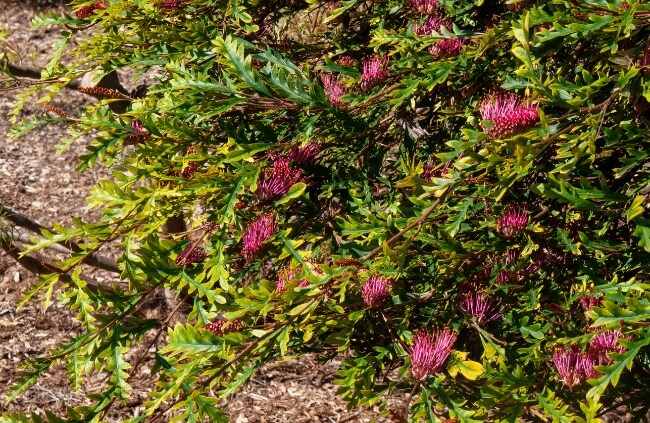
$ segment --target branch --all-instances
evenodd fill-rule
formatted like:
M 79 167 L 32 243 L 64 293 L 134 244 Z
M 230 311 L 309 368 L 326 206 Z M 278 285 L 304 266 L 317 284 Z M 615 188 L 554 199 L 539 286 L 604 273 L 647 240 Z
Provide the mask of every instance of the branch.
M 96 84 L 91 78 L 96 74 L 93 72 L 88 72 L 81 78 L 77 78 L 67 82 L 64 88 L 78 91 L 100 100 L 107 97 L 100 92 L 83 91 L 84 88 L 104 88 L 117 91 L 126 98 L 110 102 L 108 107 L 114 112 L 120 114 L 125 112 L 131 100 L 129 91 L 120 84 L 119 77 L 115 70 L 104 75 Z M 58 78 L 45 79 L 41 79 L 42 71 L 36 68 L 14 64 L 2 59 L 0 55 L 0 73 L 3 72 L 16 79 L 28 79 L 38 81 L 39 83 L 48 84 L 58 81 Z
M 12 242 L 10 234 L 0 231 L 0 248 L 6 252 L 10 256 L 19 264 L 27 270 L 32 273 L 40 275 L 53 273 L 54 266 L 49 263 L 46 258 L 36 254 L 31 255 L 22 255 L 23 250 Z M 104 293 L 114 293 L 113 289 L 90 280 L 86 280 L 88 290 L 95 294 Z M 60 274 L 60 280 L 67 283 L 71 282 L 72 278 L 66 274 Z
M 447 186 L 441 196 L 437 198 L 435 202 L 423 212 L 422 216 L 409 224 L 404 228 L 394 235 L 383 244 L 379 246 L 361 258 L 363 260 L 367 260 L 373 257 L 383 250 L 384 245 L 389 246 L 404 236 L 409 231 L 417 226 L 422 225 L 435 209 L 440 206 L 440 205 L 453 190 L 458 183 L 457 182 Z
M 11 222 L 15 225 L 26 229 L 36 234 L 41 235 L 43 229 L 53 233 L 55 232 L 19 213 L 0 204 L 0 217 L 4 218 Z M 98 268 L 115 273 L 121 273 L 117 265 L 112 259 L 96 254 L 91 254 L 84 258 L 83 263 Z M 66 253 L 79 252 L 84 251 L 78 244 L 70 240 L 55 244 L 60 246 L 60 248 L 54 247 L 58 251 Z M 24 240 L 19 237 L 19 242 L 30 242 Z

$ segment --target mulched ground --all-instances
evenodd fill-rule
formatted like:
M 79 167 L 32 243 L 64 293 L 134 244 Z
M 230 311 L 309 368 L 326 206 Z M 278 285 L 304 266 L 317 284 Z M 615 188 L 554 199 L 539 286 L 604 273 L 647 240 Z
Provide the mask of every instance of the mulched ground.
M 6 118 L 17 92 L 0 90 L 0 202 L 48 226 L 51 221 L 69 225 L 71 215 L 90 222 L 99 216 L 98 210 L 88 210 L 85 206 L 85 199 L 94 183 L 108 174 L 101 169 L 92 169 L 82 174 L 76 172 L 75 165 L 89 140 L 83 139 L 59 156 L 55 154 L 56 145 L 65 135 L 65 128 L 60 124 L 37 130 L 17 140 L 7 138 L 10 124 Z M 39 301 L 31 301 L 18 310 L 16 304 L 22 294 L 39 279 L 0 253 L 0 412 L 61 412 L 65 407 L 83 404 L 87 393 L 98 392 L 102 384 L 101 375 L 91 377 L 77 393 L 69 387 L 64 369 L 55 369 L 8 405 L 4 403 L 7 394 L 20 375 L 19 365 L 22 361 L 46 354 L 50 349 L 80 332 L 79 326 L 69 311 L 55 302 L 47 311 Z M 346 410 L 345 403 L 336 397 L 332 377 L 338 363 L 318 363 L 315 357 L 309 356 L 297 360 L 265 366 L 240 393 L 227 404 L 232 422 L 363 422 L 377 418 L 376 410 Z M 5 41 L 0 40 L 0 51 L 16 53 L 22 64 L 36 67 L 44 65 L 44 60 L 58 34 L 58 29 L 29 30 L 29 22 L 38 13 L 61 11 L 64 2 L 60 0 L 4 1 L 0 2 L 0 34 L 4 29 L 9 35 Z M 149 361 L 145 362 L 131 380 L 135 390 L 132 400 L 116 409 L 108 418 L 112 421 L 120 421 L 139 413 L 147 389 L 154 383 L 149 374 Z M 67 113 L 73 114 L 76 107 L 91 100 L 79 93 L 67 92 L 53 103 Z M 28 104 L 21 117 L 37 116 L 44 113 L 38 104 Z M 164 302 L 159 302 L 150 311 L 152 317 L 165 314 Z M 103 271 L 87 270 L 97 281 L 112 277 Z M 398 402 L 393 406 L 399 410 L 404 406 Z

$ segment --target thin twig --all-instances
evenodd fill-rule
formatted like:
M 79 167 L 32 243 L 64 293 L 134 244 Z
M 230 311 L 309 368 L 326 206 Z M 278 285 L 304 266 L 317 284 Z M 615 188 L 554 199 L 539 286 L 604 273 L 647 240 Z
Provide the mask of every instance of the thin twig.
M 453 190 L 458 183 L 453 183 L 446 188 L 440 197 L 438 197 L 434 203 L 425 210 L 419 218 L 408 225 L 390 238 L 384 243 L 362 257 L 362 260 L 369 260 L 383 250 L 384 245 L 389 246 L 404 236 L 408 232 L 415 227 L 422 225 L 425 221 L 437 207 L 439 207 L 446 198 Z

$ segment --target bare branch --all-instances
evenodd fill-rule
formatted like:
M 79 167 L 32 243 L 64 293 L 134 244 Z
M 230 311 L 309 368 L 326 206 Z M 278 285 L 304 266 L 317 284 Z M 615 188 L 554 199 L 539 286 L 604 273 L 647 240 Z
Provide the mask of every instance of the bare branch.
M 42 230 L 44 230 L 55 233 L 54 231 L 34 221 L 26 216 L 0 204 L 0 216 L 17 226 L 24 228 L 41 236 Z M 83 261 L 85 264 L 115 273 L 121 273 L 117 265 L 112 259 L 96 254 L 89 254 Z M 79 252 L 84 251 L 78 244 L 69 240 L 57 244 L 62 248 L 57 251 L 66 253 Z M 21 242 L 30 242 L 21 239 L 18 240 Z
M 40 275 L 45 274 L 51 274 L 56 267 L 49 263 L 46 258 L 36 254 L 28 255 L 22 255 L 23 250 L 15 244 L 11 238 L 10 234 L 0 232 L 0 248 L 3 250 L 25 269 L 32 273 Z M 101 293 L 115 293 L 112 288 L 100 284 L 94 281 L 84 278 L 90 291 L 96 294 Z M 61 274 L 59 279 L 63 282 L 71 282 L 71 277 L 66 274 Z

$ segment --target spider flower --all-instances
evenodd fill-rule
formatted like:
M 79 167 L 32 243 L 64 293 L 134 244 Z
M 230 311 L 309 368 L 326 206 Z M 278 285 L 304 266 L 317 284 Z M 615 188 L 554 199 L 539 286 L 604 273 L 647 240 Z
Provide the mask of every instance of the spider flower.
M 294 163 L 301 164 L 313 164 L 316 160 L 321 150 L 321 145 L 317 143 L 310 142 L 305 145 L 301 147 L 294 145 L 287 156 L 290 161 Z
M 84 19 L 88 18 L 91 14 L 97 10 L 102 10 L 106 9 L 109 5 L 106 0 L 97 0 L 94 4 L 87 6 L 82 7 L 75 12 L 75 16 L 79 19 Z
M 429 51 L 431 55 L 439 59 L 451 57 L 458 55 L 462 49 L 463 43 L 460 39 L 455 38 L 451 38 L 438 41 L 429 47 Z M 452 22 L 440 15 L 433 16 L 429 16 L 422 24 L 414 24 L 414 34 L 421 36 L 426 36 L 430 35 L 434 32 L 440 32 L 441 28 L 444 27 L 448 29 L 452 28 Z
M 505 213 L 502 217 L 498 219 L 497 226 L 497 231 L 503 234 L 504 238 L 510 238 L 520 234 L 527 225 L 528 223 L 528 216 L 526 206 L 522 209 L 517 207 L 510 206 L 506 208 Z
M 203 261 L 206 257 L 206 253 L 204 249 L 198 245 L 199 241 L 192 241 L 177 257 L 174 263 L 178 266 L 185 266 L 199 262 Z
M 243 245 L 242 252 L 247 262 L 250 262 L 259 252 L 262 248 L 263 243 L 270 238 L 277 229 L 277 223 L 276 223 L 274 214 L 263 214 L 254 222 L 247 227 L 242 237 Z
M 573 345 L 567 349 L 559 348 L 553 351 L 553 361 L 558 372 L 559 380 L 570 388 L 578 384 L 584 380 L 596 377 L 598 374 L 593 367 L 594 365 L 594 360 L 592 356 L 581 351 L 577 345 Z
M 612 360 L 606 355 L 611 352 L 622 353 L 626 351 L 625 347 L 619 345 L 618 341 L 622 338 L 622 334 L 620 330 L 607 330 L 597 334 L 592 339 L 589 344 L 589 350 L 595 357 L 599 365 L 607 364 L 611 364 Z
M 235 332 L 239 330 L 243 327 L 243 323 L 239 320 L 230 321 L 224 318 L 221 318 L 204 326 L 203 328 L 209 331 L 218 336 L 220 336 L 231 332 Z
M 139 121 L 133 121 L 130 126 L 134 132 L 126 138 L 123 145 L 134 145 L 144 141 L 144 140 L 149 139 L 151 135 L 148 131 L 147 132 Z
M 427 330 L 420 331 L 414 334 L 413 339 L 413 345 L 411 349 L 411 372 L 416 380 L 422 380 L 434 374 L 440 370 L 448 357 L 452 349 L 457 337 L 457 333 L 445 328 L 442 332 L 437 330 L 431 333 Z
M 436 58 L 441 59 L 453 57 L 458 55 L 462 51 L 463 42 L 459 39 L 449 39 L 441 40 L 430 46 L 428 50 L 430 54 Z
M 384 81 L 387 77 L 389 73 L 388 66 L 389 59 L 388 56 L 382 56 L 376 55 L 369 58 L 366 58 L 362 60 L 363 69 L 360 81 L 360 85 L 362 90 L 366 91 Z
M 484 127 L 485 132 L 492 138 L 497 139 L 509 137 L 527 128 L 536 124 L 539 120 L 538 110 L 534 107 L 524 105 L 519 97 L 514 94 L 496 94 L 489 96 L 482 101 L 479 107 L 482 120 L 491 122 L 491 127 Z
M 391 284 L 387 279 L 374 274 L 370 279 L 363 284 L 361 288 L 361 294 L 364 304 L 368 309 L 382 305 L 388 298 Z
M 603 301 L 603 297 L 601 296 L 588 295 L 581 297 L 579 300 L 580 304 L 585 312 L 590 310 L 594 307 L 598 307 L 602 306 Z
M 192 177 L 199 167 L 199 163 L 195 161 L 190 161 L 182 170 L 180 174 L 184 177 L 188 179 L 192 178 Z M 196 150 L 192 147 L 189 147 L 186 152 L 186 155 L 189 155 L 196 154 Z
M 290 282 L 294 279 L 296 274 L 292 268 L 288 267 L 283 267 L 278 273 L 278 279 L 276 282 L 276 288 L 279 294 L 284 293 L 289 282 Z M 311 285 L 305 278 L 297 282 L 297 287 L 305 287 Z M 297 272 L 301 272 L 301 267 L 299 267 Z
M 474 292 L 462 296 L 460 302 L 460 307 L 464 312 L 473 317 L 474 317 L 479 325 L 486 324 L 499 318 L 500 316 L 500 309 L 499 304 L 494 302 L 489 296 L 482 292 Z
M 327 97 L 329 102 L 333 106 L 337 108 L 341 108 L 345 106 L 345 102 L 341 101 L 341 97 L 347 93 L 346 88 L 330 73 L 323 73 L 321 76 L 321 80 L 324 88 L 324 92 Z
M 301 170 L 293 169 L 290 165 L 289 159 L 285 157 L 279 157 L 275 161 L 271 170 L 266 170 L 256 192 L 256 197 L 263 202 L 271 201 L 285 195 L 294 184 L 299 181 L 301 174 Z

